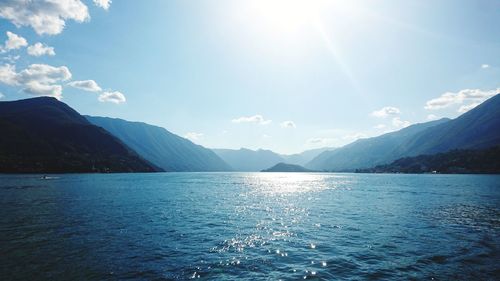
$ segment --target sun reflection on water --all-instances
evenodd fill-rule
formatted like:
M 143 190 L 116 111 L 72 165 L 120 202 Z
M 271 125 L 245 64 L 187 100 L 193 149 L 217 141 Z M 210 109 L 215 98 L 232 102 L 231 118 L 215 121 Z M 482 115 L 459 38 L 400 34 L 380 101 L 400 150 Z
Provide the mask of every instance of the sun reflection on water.
M 255 191 L 266 194 L 290 194 L 314 192 L 337 188 L 343 177 L 338 175 L 331 174 L 297 173 L 260 173 L 258 174 L 250 174 L 245 177 L 245 185 L 252 187 Z

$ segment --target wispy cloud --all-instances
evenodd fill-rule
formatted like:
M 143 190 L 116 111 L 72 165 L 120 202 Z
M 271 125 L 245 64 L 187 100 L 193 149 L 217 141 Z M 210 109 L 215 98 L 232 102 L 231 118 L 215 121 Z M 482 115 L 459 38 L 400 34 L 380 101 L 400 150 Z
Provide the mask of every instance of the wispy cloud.
M 371 113 L 372 116 L 380 118 L 384 118 L 390 116 L 395 116 L 400 114 L 401 113 L 400 109 L 395 107 L 389 106 L 385 107 L 381 108 L 383 109 L 377 110 Z
M 411 125 L 411 122 L 404 120 L 402 120 L 398 117 L 394 117 L 392 120 L 392 125 L 396 128 L 403 128 L 407 127 Z
M 464 113 L 476 107 L 480 104 L 482 103 L 480 102 L 473 102 L 473 103 L 466 105 L 462 105 L 458 110 L 459 113 Z
M 184 137 L 192 141 L 196 141 L 203 137 L 205 135 L 202 133 L 193 132 L 189 132 L 185 134 Z
M 20 57 L 20 55 L 8 55 L 6 56 L 0 58 L 0 59 L 8 63 L 9 64 L 15 64 L 16 62 Z
M 292 121 L 285 121 L 283 122 L 279 125 L 283 128 L 296 128 L 296 124 Z
M 426 119 L 429 121 L 431 121 L 439 119 L 439 117 L 433 114 L 428 114 L 430 115 L 427 115 Z
M 434 110 L 446 108 L 453 105 L 458 105 L 463 104 L 468 102 L 464 108 L 461 107 L 463 111 L 468 106 L 472 106 L 473 104 L 480 103 L 489 98 L 499 93 L 500 93 L 500 88 L 497 89 L 490 90 L 470 89 L 465 89 L 455 93 L 453 92 L 447 92 L 441 95 L 440 97 L 432 99 L 426 102 L 425 109 L 430 110 Z M 457 111 L 461 112 L 460 109 Z
M 267 120 L 261 115 L 258 114 L 256 115 L 245 117 L 245 116 L 237 118 L 231 120 L 231 122 L 236 123 L 254 123 L 264 125 L 270 124 L 273 121 L 271 120 Z
M 487 64 L 483 64 L 482 63 L 481 68 L 486 69 L 490 67 L 491 66 Z
M 325 145 L 331 143 L 336 140 L 332 138 L 308 138 L 306 142 L 307 145 L 314 145 L 312 146 Z

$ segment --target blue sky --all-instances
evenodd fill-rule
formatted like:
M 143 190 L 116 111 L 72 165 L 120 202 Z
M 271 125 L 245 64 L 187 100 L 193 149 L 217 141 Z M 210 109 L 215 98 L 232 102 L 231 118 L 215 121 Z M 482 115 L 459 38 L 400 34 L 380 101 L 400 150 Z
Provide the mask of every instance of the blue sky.
M 239 1 L 229 0 L 207 1 L 91 1 L 61 0 L 58 6 L 39 0 L 36 4 L 7 0 L 0 3 L 0 52 L 0 91 L 2 100 L 13 100 L 42 95 L 56 96 L 83 114 L 116 117 L 158 125 L 205 146 L 213 148 L 264 148 L 287 154 L 324 146 L 340 146 L 361 137 L 374 136 L 409 125 L 441 117 L 455 117 L 500 91 L 500 1 L 283 1 Z M 17 36 L 9 39 L 7 31 Z M 35 19 L 43 19 L 42 25 Z

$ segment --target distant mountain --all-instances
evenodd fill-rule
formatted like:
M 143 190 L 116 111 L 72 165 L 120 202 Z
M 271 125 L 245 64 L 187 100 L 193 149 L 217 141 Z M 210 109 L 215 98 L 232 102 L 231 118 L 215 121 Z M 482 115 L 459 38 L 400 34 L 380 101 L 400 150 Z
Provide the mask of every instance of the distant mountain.
M 329 147 L 326 147 L 322 148 L 307 150 L 297 154 L 285 155 L 279 155 L 284 159 L 285 159 L 286 163 L 304 166 L 305 165 L 317 156 L 322 153 L 326 151 L 332 151 L 336 149 L 337 148 Z
M 119 140 L 103 129 L 93 125 L 77 112 L 65 104 L 54 98 L 42 97 L 16 101 L 0 102 L 0 173 L 57 173 L 80 172 L 150 172 L 160 170 L 139 156 Z
M 323 152 L 305 165 L 306 168 L 316 170 L 341 171 L 352 171 L 358 168 L 372 167 L 381 164 L 388 163 L 396 159 L 401 157 L 397 152 L 397 148 L 402 144 L 407 142 L 418 133 L 426 129 L 449 121 L 448 118 L 439 120 L 413 125 L 398 131 L 389 133 L 376 137 L 364 139 L 360 139 L 343 147 L 330 151 Z
M 118 138 L 147 160 L 161 168 L 167 171 L 230 171 L 232 168 L 211 150 L 195 144 L 188 140 L 172 133 L 163 128 L 140 122 L 131 122 L 126 120 L 103 117 L 97 117 L 85 116 L 92 123 L 103 128 Z
M 407 157 L 396 160 L 390 164 L 377 166 L 373 168 L 356 170 L 356 172 L 375 173 L 430 173 L 434 172 L 441 173 L 481 173 L 500 174 L 500 146 L 496 146 L 488 149 L 476 150 L 456 150 L 430 155 L 423 155 L 412 157 Z
M 303 167 L 299 165 L 290 164 L 284 163 L 279 163 L 270 168 L 262 170 L 261 172 L 312 172 L 312 171 Z
M 497 95 L 485 101 L 473 109 L 450 121 L 420 132 L 410 140 L 399 147 L 399 153 L 408 156 L 414 156 L 424 154 L 431 154 L 448 151 L 454 149 L 479 149 L 488 148 L 500 144 L 500 94 Z
M 272 151 L 259 149 L 260 150 L 253 150 L 242 148 L 238 150 L 228 149 L 213 149 L 213 151 L 227 163 L 236 171 L 255 172 L 260 171 L 281 162 L 285 162 L 285 159 L 280 155 Z
M 443 119 L 426 123 L 414 125 L 396 132 L 385 134 L 376 138 L 362 139 L 331 152 L 325 152 L 319 155 L 305 166 L 310 169 L 336 171 L 352 171 L 356 169 L 370 168 L 378 165 L 387 164 L 397 159 L 404 157 L 445 152 L 454 149 L 479 149 L 491 147 L 500 144 L 500 95 L 496 95 L 475 108 L 453 120 Z

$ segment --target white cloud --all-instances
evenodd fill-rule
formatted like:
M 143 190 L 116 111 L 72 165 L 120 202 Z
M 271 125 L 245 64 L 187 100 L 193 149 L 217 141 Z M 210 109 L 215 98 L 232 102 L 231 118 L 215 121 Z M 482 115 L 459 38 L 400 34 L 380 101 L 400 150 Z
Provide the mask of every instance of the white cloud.
M 394 117 L 392 120 L 392 125 L 397 128 L 403 128 L 407 127 L 411 125 L 411 122 L 402 120 L 398 117 Z
M 271 124 L 272 120 L 265 120 L 263 116 L 258 114 L 257 115 L 246 117 L 240 117 L 232 120 L 233 123 L 255 123 L 263 125 Z
M 373 112 L 370 114 L 375 117 L 381 118 L 385 118 L 385 117 L 398 115 L 401 113 L 399 109 L 395 107 L 389 106 L 388 106 Z
M 68 85 L 73 87 L 79 89 L 92 92 L 98 92 L 102 91 L 102 90 L 97 83 L 93 80 L 84 80 L 82 81 L 73 81 L 69 83 L 68 84 Z
M 439 119 L 439 117 L 433 114 L 429 114 L 428 116 L 427 114 L 427 120 L 431 121 Z
M 4 94 L 0 92 L 0 99 L 4 98 L 6 96 Z
M 57 83 L 68 80 L 71 78 L 71 74 L 68 68 L 64 66 L 56 67 L 44 64 L 32 64 L 25 69 L 17 73 L 14 65 L 6 64 L 0 67 L 0 83 L 1 83 L 11 86 L 19 86 L 23 88 L 23 91 L 29 94 L 40 96 L 52 96 L 60 99 L 62 96 L 62 86 Z
M 382 129 L 386 128 L 386 125 L 384 124 L 379 124 L 373 127 L 376 129 Z
M 296 124 L 292 121 L 285 121 L 281 123 L 280 126 L 284 128 L 296 128 Z
M 18 49 L 22 47 L 27 46 L 28 44 L 25 38 L 22 37 L 7 30 L 6 35 L 7 35 L 7 39 L 3 47 L 0 47 L 0 51 L 5 52 L 11 50 Z
M 110 6 L 112 1 L 110 0 L 93 0 L 94 4 L 99 7 L 103 8 L 104 10 L 108 10 Z
M 462 104 L 467 101 L 474 103 L 481 102 L 495 95 L 500 92 L 500 88 L 492 90 L 486 90 L 486 91 L 478 89 L 465 89 L 455 93 L 451 92 L 447 92 L 441 95 L 440 97 L 427 101 L 426 105 L 424 108 L 428 110 L 435 110 L 439 109 L 446 108 L 452 105 Z
M 61 33 L 65 26 L 66 20 L 73 20 L 77 22 L 82 22 L 89 19 L 89 15 L 87 6 L 79 0 L 38 0 L 34 1 L 20 0 L 2 0 L 0 3 L 0 17 L 4 18 L 8 20 L 18 27 L 23 26 L 31 26 L 38 35 L 46 34 L 53 35 Z
M 113 103 L 118 104 L 126 102 L 126 98 L 125 97 L 121 92 L 115 91 L 113 92 L 104 92 L 99 95 L 98 100 L 101 102 L 109 102 Z
M 65 81 L 71 79 L 71 74 L 69 70 L 66 66 L 56 67 L 50 65 L 42 64 L 32 64 L 28 67 L 17 74 L 17 79 L 18 83 L 23 84 L 33 81 L 37 81 L 43 84 L 49 84 L 56 83 L 60 81 Z
M 10 64 L 5 64 L 0 66 L 0 83 L 12 86 L 17 85 L 17 80 L 16 82 L 17 74 L 15 68 L 15 66 Z
M 351 133 L 353 134 L 348 134 L 343 136 L 342 138 L 343 140 L 352 141 L 362 138 L 365 138 L 366 136 L 366 134 L 362 133 Z
M 61 100 L 62 97 L 62 87 L 61 85 L 51 84 L 45 84 L 38 81 L 30 81 L 25 84 L 24 87 L 26 87 L 22 90 L 26 93 L 37 96 L 51 96 Z
M 204 134 L 202 133 L 192 132 L 188 132 L 188 133 L 184 135 L 184 137 L 192 141 L 196 141 L 203 137 Z
M 482 103 L 480 102 L 473 102 L 473 103 L 466 105 L 462 105 L 458 110 L 458 112 L 463 113 L 464 113 L 474 108 L 480 104 Z
M 43 44 L 39 42 L 38 42 L 33 45 L 29 46 L 27 49 L 27 53 L 32 56 L 40 56 L 45 55 L 54 56 L 55 54 L 54 48 Z
M 332 141 L 334 139 L 328 138 L 309 138 L 306 142 L 306 144 L 311 145 L 321 145 L 326 144 Z
M 491 66 L 487 64 L 483 64 L 482 63 L 481 68 L 485 69 L 490 67 Z

